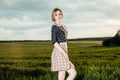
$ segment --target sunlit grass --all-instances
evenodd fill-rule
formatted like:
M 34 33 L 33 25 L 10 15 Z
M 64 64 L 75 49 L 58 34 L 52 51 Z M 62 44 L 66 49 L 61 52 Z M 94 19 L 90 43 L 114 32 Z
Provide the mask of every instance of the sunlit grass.
M 51 54 L 53 47 L 53 45 L 49 42 L 10 42 L 8 43 L 0 43 L 0 79 L 3 80 L 57 80 L 57 72 L 52 72 L 50 71 L 51 63 Z M 70 59 L 74 64 L 76 66 L 77 74 L 76 79 L 74 80 L 120 80 L 120 57 L 120 47 L 103 47 L 101 44 L 102 41 L 69 41 L 68 44 L 69 55 Z

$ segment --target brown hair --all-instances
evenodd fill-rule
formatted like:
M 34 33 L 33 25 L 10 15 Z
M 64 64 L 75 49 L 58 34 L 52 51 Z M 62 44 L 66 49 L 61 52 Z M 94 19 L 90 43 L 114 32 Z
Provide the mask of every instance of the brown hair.
M 52 12 L 52 13 L 51 17 L 53 22 L 55 21 L 54 17 L 54 13 L 57 11 L 60 11 L 62 15 L 62 19 L 63 18 L 63 14 L 61 9 L 58 8 L 54 8 Z

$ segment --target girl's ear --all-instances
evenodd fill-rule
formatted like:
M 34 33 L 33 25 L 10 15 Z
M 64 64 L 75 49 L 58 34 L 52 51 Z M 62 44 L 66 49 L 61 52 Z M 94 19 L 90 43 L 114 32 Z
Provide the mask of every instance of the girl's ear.
M 53 16 L 54 22 L 55 20 L 55 16 Z

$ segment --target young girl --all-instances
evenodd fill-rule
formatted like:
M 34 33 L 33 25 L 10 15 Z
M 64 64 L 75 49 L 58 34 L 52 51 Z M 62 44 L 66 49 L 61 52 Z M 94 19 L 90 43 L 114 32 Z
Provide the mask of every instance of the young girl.
M 74 80 L 74 79 L 76 75 L 76 71 L 72 62 L 69 60 L 67 46 L 67 34 L 68 32 L 66 26 L 62 24 L 61 20 L 63 19 L 63 14 L 61 9 L 57 8 L 55 8 L 52 13 L 52 21 L 55 23 L 52 25 L 51 32 L 51 39 L 52 43 L 54 46 L 54 48 L 52 52 L 51 61 L 51 71 L 58 71 L 58 80 L 64 80 L 65 78 L 66 71 L 68 73 L 69 75 L 69 77 L 68 75 L 67 80 Z

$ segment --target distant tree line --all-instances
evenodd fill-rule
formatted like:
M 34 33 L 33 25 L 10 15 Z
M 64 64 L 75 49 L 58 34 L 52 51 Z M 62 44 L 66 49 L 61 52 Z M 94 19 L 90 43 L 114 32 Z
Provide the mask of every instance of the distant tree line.
M 102 41 L 106 39 L 111 38 L 112 37 L 92 37 L 90 38 L 78 38 L 72 39 L 68 39 L 68 41 Z M 0 40 L 0 43 L 6 42 L 4 43 L 9 42 L 50 42 L 52 40 Z
M 108 38 L 112 38 L 110 37 L 92 37 L 90 38 L 80 38 L 72 39 L 68 39 L 68 41 L 102 41 Z
M 0 43 L 3 43 L 6 42 L 4 43 L 9 42 L 45 42 L 50 40 L 1 40 Z

